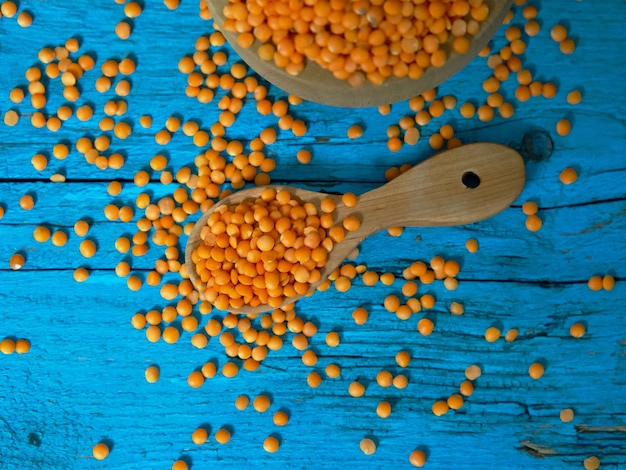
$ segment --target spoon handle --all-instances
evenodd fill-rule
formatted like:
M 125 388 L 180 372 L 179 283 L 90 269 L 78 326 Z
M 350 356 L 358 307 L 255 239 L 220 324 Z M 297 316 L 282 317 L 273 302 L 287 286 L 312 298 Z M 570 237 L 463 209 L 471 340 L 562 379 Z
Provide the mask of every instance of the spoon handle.
M 491 143 L 476 143 L 462 146 L 439 154 L 410 169 L 383 186 L 362 195 L 357 206 L 363 217 L 360 235 L 366 235 L 393 226 L 444 226 L 469 224 L 488 218 L 507 208 L 519 195 L 525 183 L 524 163 L 518 152 L 503 145 Z

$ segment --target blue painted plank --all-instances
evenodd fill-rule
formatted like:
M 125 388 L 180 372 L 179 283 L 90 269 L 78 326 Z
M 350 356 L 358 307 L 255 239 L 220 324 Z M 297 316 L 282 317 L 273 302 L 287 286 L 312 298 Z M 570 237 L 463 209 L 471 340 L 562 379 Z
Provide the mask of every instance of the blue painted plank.
M 606 341 L 615 336 L 612 323 L 625 320 L 613 312 L 593 311 L 594 301 L 571 308 L 559 305 L 563 297 L 584 299 L 586 287 L 573 285 L 564 289 L 536 287 L 529 292 L 538 302 L 512 305 L 510 295 L 517 287 L 500 283 L 473 283 L 469 289 L 474 300 L 485 299 L 480 305 L 470 306 L 463 317 L 453 317 L 437 308 L 435 333 L 425 339 L 415 331 L 416 318 L 403 323 L 382 309 L 383 289 L 360 289 L 360 303 L 372 303 L 370 322 L 355 328 L 340 294 L 324 293 L 329 305 L 319 312 L 320 293 L 314 302 L 301 302 L 297 310 L 303 318 L 318 319 L 321 335 L 312 342 L 321 359 L 316 371 L 332 361 L 343 366 L 340 380 L 325 380 L 319 389 L 313 391 L 304 384 L 308 371 L 291 345 L 271 355 L 259 371 L 227 379 L 217 376 L 199 390 L 189 390 L 185 380 L 187 374 L 210 358 L 224 363 L 222 347 L 213 339 L 206 350 L 196 350 L 188 344 L 188 334 L 177 345 L 149 344 L 127 324 L 135 310 L 109 275 L 97 273 L 89 282 L 67 290 L 53 288 L 57 273 L 40 271 L 37 298 L 46 299 L 44 303 L 34 303 L 27 314 L 17 307 L 24 306 L 24 298 L 13 307 L 10 297 L 4 317 L 6 326 L 18 336 L 27 332 L 34 346 L 28 356 L 9 356 L 1 364 L 17 410 L 29 404 L 44 420 L 27 413 L 5 417 L 23 440 L 27 431 L 38 433 L 51 453 L 61 459 L 88 453 L 88 444 L 66 433 L 100 437 L 101 426 L 114 431 L 116 449 L 126 462 L 113 454 L 106 464 L 112 467 L 155 466 L 163 453 L 189 452 L 198 468 L 207 468 L 215 458 L 216 443 L 198 449 L 189 442 L 191 431 L 199 424 L 208 423 L 214 431 L 223 424 L 231 424 L 235 431 L 232 444 L 216 452 L 239 466 L 243 455 L 256 465 L 270 465 L 258 447 L 264 433 L 277 432 L 285 439 L 278 462 L 300 462 L 305 449 L 311 452 L 309 465 L 336 468 L 353 460 L 365 464 L 368 460 L 355 448 L 360 436 L 372 434 L 380 440 L 382 458 L 401 466 L 411 445 L 429 444 L 436 469 L 453 465 L 456 457 L 447 454 L 457 446 L 466 447 L 468 468 L 481 467 L 480 455 L 492 448 L 499 433 L 507 431 L 497 449 L 507 458 L 515 458 L 522 468 L 539 468 L 540 463 L 514 449 L 526 438 L 538 443 L 549 442 L 570 461 L 577 451 L 573 424 L 606 425 L 604 416 L 612 416 L 611 423 L 624 425 L 623 407 L 612 399 L 624 384 L 618 363 L 623 363 L 624 339 L 607 350 Z M 476 382 L 476 392 L 460 412 L 434 419 L 429 404 L 454 392 L 463 378 L 463 369 L 474 362 L 481 365 L 484 373 Z M 233 406 L 235 397 L 242 393 L 252 396 L 269 391 L 273 398 L 272 410 L 286 408 L 293 418 L 286 429 L 272 427 L 270 418 L 249 409 L 239 413 Z M 508 345 L 484 343 L 480 335 L 497 318 L 506 327 L 518 327 L 521 334 L 517 341 Z M 407 374 L 412 380 L 406 390 L 381 389 L 374 382 L 375 374 L 383 368 Z M 540 381 L 532 381 L 525 372 L 530 362 L 541 358 L 547 362 L 547 373 Z M 78 414 L 64 425 L 62 435 L 52 432 L 44 416 L 58 420 L 64 409 Z M 357 379 L 369 381 L 365 397 L 358 400 L 347 395 L 348 382 Z M 146 384 L 141 373 L 150 362 L 160 365 L 162 377 L 156 385 Z M 395 410 L 387 422 L 373 415 L 379 399 L 391 399 Z M 579 341 L 569 337 L 567 330 L 573 320 L 588 323 L 588 335 Z M 410 368 L 403 370 L 394 365 L 393 354 L 404 348 L 414 355 Z M 337 329 L 343 332 L 340 347 L 332 350 L 322 343 L 323 333 Z M 314 449 L 330 433 L 333 444 L 323 452 L 329 459 L 315 463 Z M 566 406 L 576 409 L 576 420 L 566 425 L 558 420 L 558 412 Z M 7 288 L 31 282 L 32 274 L 20 272 L 8 279 Z M 623 291 L 598 295 L 597 304 L 624 295 Z M 151 297 L 138 293 L 135 303 L 144 306 Z M 42 401 L 31 403 L 33 387 Z M 68 306 L 51 312 L 50 305 Z M 71 384 L 63 380 L 71 369 Z M 595 409 L 600 399 L 604 410 Z M 132 450 L 138 444 L 147 448 Z M 544 311 L 554 312 L 547 319 Z

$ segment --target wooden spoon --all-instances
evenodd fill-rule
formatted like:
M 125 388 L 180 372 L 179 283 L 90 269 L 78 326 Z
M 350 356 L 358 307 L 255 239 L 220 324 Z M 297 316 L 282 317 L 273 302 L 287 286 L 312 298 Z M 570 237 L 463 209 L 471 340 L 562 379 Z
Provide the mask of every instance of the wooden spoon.
M 270 61 L 265 61 L 259 58 L 257 51 L 261 44 L 258 40 L 248 49 L 238 46 L 236 33 L 225 31 L 223 27 L 225 18 L 223 12 L 224 7 L 230 0 L 206 0 L 215 21 L 231 46 L 250 67 L 268 81 L 287 92 L 309 101 L 335 106 L 355 108 L 383 105 L 405 100 L 420 94 L 439 85 L 460 70 L 472 60 L 496 33 L 514 0 L 484 0 L 490 11 L 489 16 L 481 25 L 480 30 L 476 35 L 471 37 L 471 46 L 466 54 L 458 54 L 450 50 L 449 44 L 444 47 L 449 57 L 442 68 L 428 67 L 420 79 L 389 77 L 382 85 L 375 85 L 368 82 L 358 88 L 351 87 L 345 80 L 336 79 L 331 73 L 313 62 L 308 63 L 301 74 L 294 76 L 290 75 Z
M 235 205 L 243 201 L 257 199 L 265 188 L 286 189 L 304 202 L 312 202 L 319 209 L 321 199 L 332 196 L 336 202 L 335 220 L 340 221 L 350 214 L 356 214 L 361 220 L 360 229 L 347 233 L 344 241 L 335 244 L 321 273 L 321 280 L 310 287 L 310 293 L 336 269 L 360 242 L 372 233 L 394 226 L 424 227 L 429 226 L 447 226 L 469 224 L 488 218 L 507 208 L 519 195 L 525 183 L 525 172 L 523 160 L 515 150 L 502 145 L 491 143 L 475 143 L 445 151 L 417 165 L 386 184 L 360 196 L 357 206 L 348 209 L 341 201 L 341 196 L 311 191 L 288 186 L 274 185 L 243 190 L 226 197 L 202 215 L 189 235 L 185 256 L 186 267 L 190 278 L 201 294 L 204 290 L 198 277 L 191 254 L 201 241 L 200 233 L 211 213 L 221 204 Z M 235 313 L 260 313 L 271 309 L 267 304 L 254 307 L 247 306 L 229 310 Z M 287 299 L 283 306 L 297 300 L 300 296 Z

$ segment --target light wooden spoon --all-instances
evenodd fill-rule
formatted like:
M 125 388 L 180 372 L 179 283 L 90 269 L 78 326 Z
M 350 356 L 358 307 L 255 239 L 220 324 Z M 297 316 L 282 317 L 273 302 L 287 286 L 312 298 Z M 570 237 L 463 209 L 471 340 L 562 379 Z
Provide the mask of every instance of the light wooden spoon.
M 514 0 L 484 0 L 490 10 L 489 16 L 481 25 L 480 30 L 476 35 L 471 37 L 471 46 L 466 54 L 457 54 L 450 50 L 449 44 L 444 47 L 449 57 L 442 68 L 428 67 L 422 77 L 418 80 L 390 77 L 380 86 L 368 82 L 359 88 L 352 87 L 344 80 L 338 80 L 331 73 L 313 62 L 308 63 L 301 74 L 294 76 L 290 75 L 273 63 L 260 59 L 257 52 L 261 44 L 258 40 L 248 49 L 240 47 L 237 42 L 237 34 L 225 31 L 223 27 L 225 18 L 223 12 L 224 7 L 230 0 L 206 0 L 215 21 L 231 46 L 250 67 L 268 81 L 287 92 L 306 100 L 328 105 L 355 108 L 383 105 L 405 100 L 420 94 L 439 85 L 467 65 L 480 51 L 496 33 Z
M 347 208 L 341 201 L 341 196 L 306 190 L 289 186 L 273 185 L 242 190 L 225 198 L 202 215 L 190 233 L 186 247 L 185 260 L 188 274 L 201 295 L 204 289 L 202 282 L 198 277 L 191 254 L 201 241 L 200 233 L 208 218 L 215 208 L 223 204 L 235 205 L 243 201 L 257 199 L 265 188 L 286 189 L 303 202 L 312 202 L 319 209 L 321 199 L 332 196 L 336 202 L 335 220 L 339 222 L 352 213 L 361 219 L 360 229 L 347 233 L 344 241 L 335 244 L 321 273 L 321 280 L 310 287 L 310 293 L 337 268 L 359 243 L 372 233 L 394 226 L 418 227 L 463 225 L 473 223 L 490 217 L 507 208 L 520 194 L 525 182 L 525 170 L 522 158 L 515 150 L 499 144 L 489 143 L 475 143 L 442 152 L 405 172 L 385 185 L 361 195 L 355 208 Z M 271 309 L 267 304 L 255 307 L 247 306 L 230 310 L 235 313 L 260 313 Z M 283 306 L 297 300 L 300 296 L 287 299 Z

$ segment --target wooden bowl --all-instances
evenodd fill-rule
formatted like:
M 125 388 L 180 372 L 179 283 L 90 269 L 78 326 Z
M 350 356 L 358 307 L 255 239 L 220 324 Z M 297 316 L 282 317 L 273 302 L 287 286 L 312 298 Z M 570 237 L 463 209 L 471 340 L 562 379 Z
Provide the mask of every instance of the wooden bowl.
M 331 73 L 313 62 L 309 62 L 298 76 L 291 76 L 270 61 L 265 61 L 259 58 L 257 51 L 261 43 L 257 40 L 250 49 L 240 47 L 237 42 L 237 34 L 223 30 L 224 19 L 223 7 L 228 4 L 228 0 L 208 0 L 207 3 L 217 24 L 232 47 L 249 66 L 266 80 L 285 91 L 306 100 L 328 105 L 352 108 L 368 107 L 389 104 L 411 98 L 439 85 L 467 65 L 489 41 L 497 31 L 514 0 L 484 0 L 490 9 L 489 17 L 482 23 L 479 33 L 471 38 L 470 50 L 464 54 L 456 54 L 447 46 L 448 58 L 444 66 L 440 68 L 430 67 L 426 69 L 422 77 L 418 79 L 388 77 L 382 85 L 375 85 L 367 81 L 362 87 L 354 88 L 344 80 L 336 79 Z

